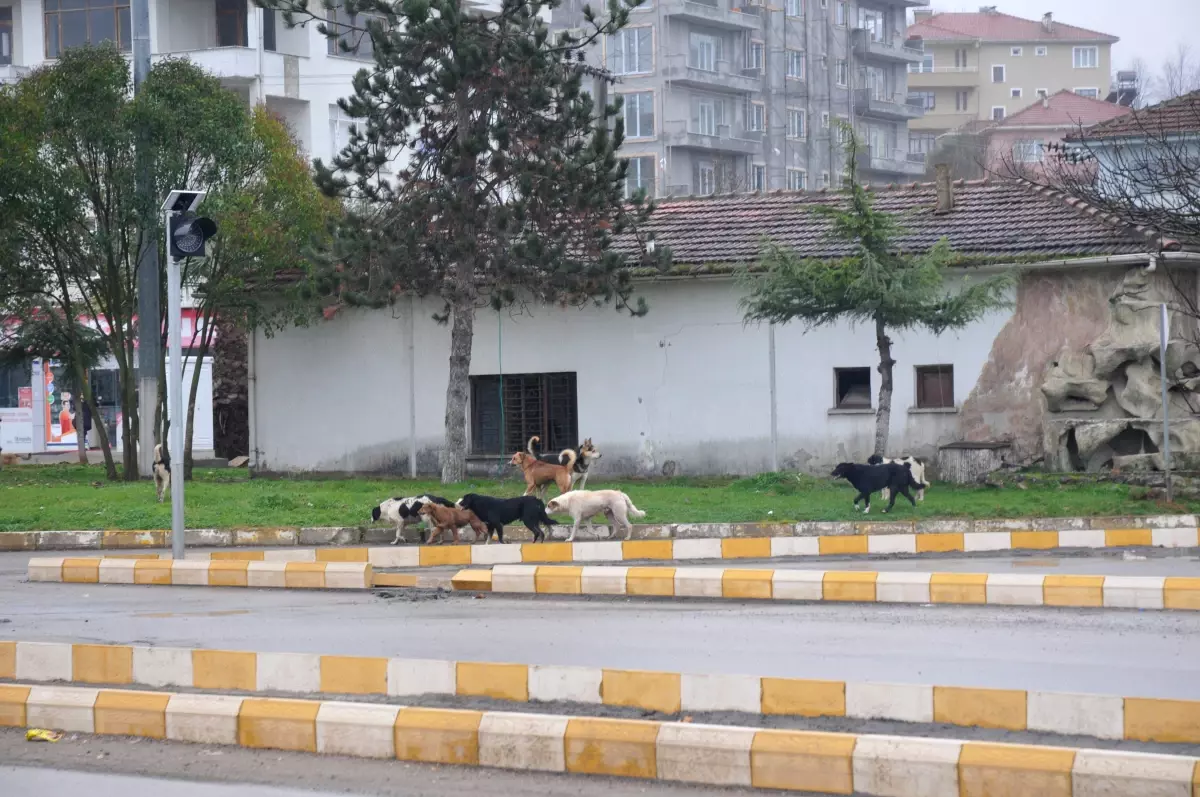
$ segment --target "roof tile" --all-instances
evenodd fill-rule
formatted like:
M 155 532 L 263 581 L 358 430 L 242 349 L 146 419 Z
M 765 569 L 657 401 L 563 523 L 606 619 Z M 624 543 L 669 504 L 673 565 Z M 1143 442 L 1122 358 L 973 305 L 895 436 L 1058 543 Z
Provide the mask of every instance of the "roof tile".
M 908 36 L 931 40 L 953 40 L 976 39 L 984 41 L 1009 42 L 1105 41 L 1116 42 L 1118 37 L 1054 21 L 1048 32 L 1040 21 L 1030 20 L 998 12 L 957 12 L 935 14 L 908 27 Z
M 1085 131 L 1084 136 L 1090 139 L 1151 135 L 1200 133 L 1200 89 L 1178 97 L 1090 127 Z M 1081 137 L 1076 134 L 1068 139 L 1077 139 Z
M 1131 228 L 1115 225 L 1093 214 L 1094 209 L 1082 204 L 1072 207 L 1064 196 L 1018 183 L 987 181 L 956 182 L 954 211 L 935 215 L 936 189 L 931 182 L 873 190 L 876 209 L 899 215 L 902 231 L 896 242 L 903 251 L 925 252 L 944 236 L 958 253 L 970 259 L 1026 259 L 1032 256 L 1049 259 L 1145 252 L 1147 247 L 1146 237 Z M 830 222 L 811 211 L 815 206 L 846 203 L 844 194 L 779 192 L 661 201 L 641 232 L 654 234 L 656 242 L 670 247 L 677 272 L 713 270 L 756 261 L 764 236 L 795 250 L 800 256 L 835 259 L 852 254 L 851 245 L 830 237 Z M 631 255 L 636 250 L 632 240 L 618 240 L 617 249 Z

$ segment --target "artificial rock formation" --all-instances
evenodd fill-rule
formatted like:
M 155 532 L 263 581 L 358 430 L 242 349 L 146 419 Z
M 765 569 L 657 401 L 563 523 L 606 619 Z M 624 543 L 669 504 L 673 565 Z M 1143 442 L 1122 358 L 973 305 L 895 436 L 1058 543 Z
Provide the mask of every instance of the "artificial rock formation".
M 1103 333 L 1080 349 L 1063 348 L 1048 369 L 1041 388 L 1045 398 L 1044 447 L 1048 467 L 1060 470 L 1099 470 L 1113 467 L 1162 469 L 1163 437 L 1160 356 L 1160 304 L 1167 302 L 1170 321 L 1166 367 L 1169 389 L 1170 437 L 1173 466 L 1200 460 L 1200 422 L 1194 418 L 1200 407 L 1200 359 L 1196 321 L 1177 301 L 1178 291 L 1165 274 L 1138 268 L 1128 271 L 1109 300 L 1111 318 Z

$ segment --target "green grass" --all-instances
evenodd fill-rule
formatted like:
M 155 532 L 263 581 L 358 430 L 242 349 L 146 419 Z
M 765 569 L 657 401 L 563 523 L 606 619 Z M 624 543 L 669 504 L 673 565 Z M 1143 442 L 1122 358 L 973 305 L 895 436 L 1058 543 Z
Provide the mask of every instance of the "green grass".
M 201 470 L 185 490 L 188 528 L 356 526 L 369 524 L 369 509 L 382 499 L 428 491 L 454 499 L 469 491 L 508 496 L 521 494 L 524 485 L 516 478 L 500 481 L 477 480 L 446 488 L 436 482 L 375 478 L 347 479 L 250 479 L 246 470 Z M 647 515 L 643 522 L 737 522 L 865 519 L 851 509 L 852 488 L 844 482 L 782 473 L 745 478 L 702 478 L 647 481 L 591 479 L 590 488 L 622 488 Z M 57 530 L 148 530 L 170 528 L 170 502 L 156 504 L 152 482 L 106 482 L 99 468 L 68 465 L 10 467 L 0 470 L 0 531 Z M 878 496 L 870 519 L 982 518 L 1131 515 L 1200 511 L 1200 501 L 1166 503 L 1145 499 L 1145 489 L 1121 485 L 1046 477 L 1028 482 L 1025 489 L 934 485 L 915 510 L 902 497 L 890 517 L 879 514 Z

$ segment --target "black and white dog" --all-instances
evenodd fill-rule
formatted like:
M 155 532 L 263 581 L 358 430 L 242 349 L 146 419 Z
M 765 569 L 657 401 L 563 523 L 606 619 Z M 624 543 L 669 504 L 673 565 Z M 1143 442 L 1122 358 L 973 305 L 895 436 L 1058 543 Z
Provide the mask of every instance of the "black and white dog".
M 591 464 L 603 456 L 593 443 L 590 437 L 586 439 L 575 449 L 565 449 L 557 455 L 547 454 L 538 454 L 535 450 L 535 444 L 540 443 L 540 437 L 534 436 L 528 441 L 527 448 L 528 454 L 542 461 L 560 465 L 568 464 L 566 455 L 568 451 L 575 451 L 575 460 L 571 472 L 571 490 L 585 490 Z
M 870 494 L 887 489 L 890 493 L 890 500 L 883 512 L 888 512 L 893 508 L 897 494 L 904 495 L 915 508 L 916 502 L 909 490 L 920 486 L 914 479 L 909 466 L 894 463 L 874 465 L 843 462 L 838 464 L 831 474 L 834 478 L 845 478 L 858 491 L 853 502 L 856 509 L 860 500 L 865 500 L 864 514 L 870 512 Z
M 162 504 L 166 490 L 170 487 L 171 473 L 169 450 L 160 444 L 156 444 L 153 449 L 152 473 L 155 484 L 158 502 Z
M 372 509 L 371 516 L 374 523 L 383 520 L 395 524 L 396 534 L 391 544 L 396 546 L 402 539 L 404 530 L 408 527 L 422 524 L 425 520 L 419 513 L 421 508 L 425 503 L 430 502 L 453 508 L 453 503 L 444 498 L 428 494 L 404 498 L 399 497 L 387 499 Z M 425 539 L 424 531 L 422 532 L 422 543 Z
M 921 461 L 910 455 L 898 458 L 886 458 L 874 453 L 867 461 L 868 465 L 893 464 L 908 465 L 915 480 L 919 486 L 916 493 L 917 500 L 923 502 L 925 489 L 931 485 L 925 478 L 925 466 Z M 885 487 L 881 492 L 882 500 L 889 500 L 889 489 Z

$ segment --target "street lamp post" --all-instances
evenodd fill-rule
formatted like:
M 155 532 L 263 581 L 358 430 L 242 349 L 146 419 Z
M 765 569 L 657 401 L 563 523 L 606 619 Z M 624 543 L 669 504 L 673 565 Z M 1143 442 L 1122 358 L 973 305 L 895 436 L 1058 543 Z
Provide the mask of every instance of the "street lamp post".
M 205 241 L 216 233 L 216 225 L 211 219 L 195 216 L 193 212 L 206 195 L 205 191 L 173 190 L 163 204 L 164 228 L 167 232 L 167 280 L 169 359 L 168 364 L 168 407 L 170 459 L 176 463 L 177 470 L 171 477 L 172 521 L 172 555 L 175 560 L 183 560 L 185 556 L 184 488 L 183 470 L 184 454 L 183 432 L 184 428 L 182 370 L 181 311 L 182 286 L 179 260 L 188 257 L 205 257 Z

